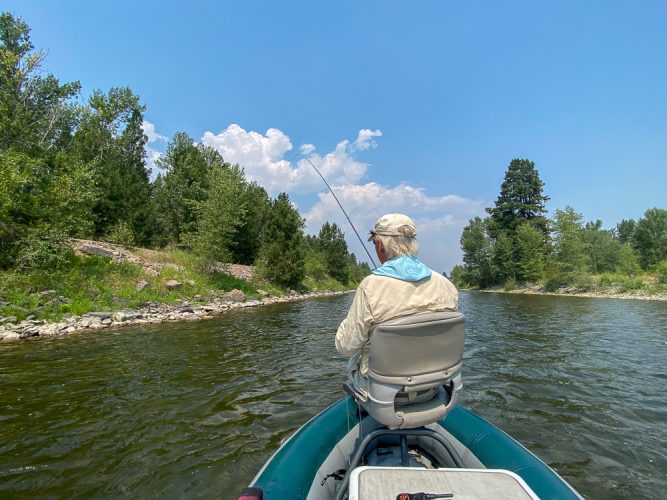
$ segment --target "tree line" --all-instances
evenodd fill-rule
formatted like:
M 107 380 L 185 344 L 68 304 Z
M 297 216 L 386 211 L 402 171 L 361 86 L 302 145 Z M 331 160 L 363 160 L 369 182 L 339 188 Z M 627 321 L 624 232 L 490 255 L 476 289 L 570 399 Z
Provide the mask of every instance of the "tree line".
M 215 149 L 196 142 L 184 132 L 176 133 L 169 142 L 165 153 L 156 161 L 160 173 L 152 180 L 146 164 L 146 136 L 143 129 L 145 106 L 128 87 L 94 91 L 84 105 L 75 101 L 81 90 L 80 82 L 63 83 L 41 69 L 46 53 L 34 50 L 27 24 L 10 13 L 0 13 L 0 269 L 56 269 L 68 261 L 68 238 L 93 238 L 129 245 L 163 248 L 169 246 L 187 247 L 208 261 L 254 264 L 267 279 L 282 286 L 297 286 L 307 273 L 331 277 L 345 284 L 366 275 L 371 270 L 349 253 L 340 227 L 326 223 L 316 237 L 304 235 L 305 222 L 284 192 L 272 199 L 260 185 L 247 179 L 241 166 L 228 163 Z
M 594 275 L 609 273 L 632 277 L 644 271 L 655 272 L 661 282 L 667 282 L 667 209 L 649 208 L 639 220 L 621 220 L 613 229 L 604 229 L 601 220 L 584 222 L 583 215 L 570 206 L 557 210 L 552 218 L 548 218 L 545 204 L 550 198 L 543 193 L 544 185 L 533 162 L 526 159 L 513 159 L 506 171 L 495 206 L 487 209 L 488 217 L 471 219 L 462 232 L 460 241 L 463 254 L 463 265 L 456 265 L 452 271 L 452 278 L 459 286 L 484 288 L 501 285 L 511 289 L 518 284 L 544 281 L 544 289 L 551 290 L 570 285 L 585 288 L 592 284 Z

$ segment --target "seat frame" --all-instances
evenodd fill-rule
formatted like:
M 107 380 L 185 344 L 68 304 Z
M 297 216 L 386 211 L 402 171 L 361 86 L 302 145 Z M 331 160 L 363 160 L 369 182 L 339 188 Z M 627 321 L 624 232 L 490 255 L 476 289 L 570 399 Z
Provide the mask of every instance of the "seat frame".
M 462 388 L 461 364 L 465 334 L 464 317 L 460 312 L 445 311 L 394 318 L 374 326 L 370 333 L 369 368 L 367 378 L 352 372 L 343 387 L 374 419 L 392 429 L 416 428 L 441 420 L 456 403 Z M 419 365 L 415 365 L 414 359 L 420 359 Z

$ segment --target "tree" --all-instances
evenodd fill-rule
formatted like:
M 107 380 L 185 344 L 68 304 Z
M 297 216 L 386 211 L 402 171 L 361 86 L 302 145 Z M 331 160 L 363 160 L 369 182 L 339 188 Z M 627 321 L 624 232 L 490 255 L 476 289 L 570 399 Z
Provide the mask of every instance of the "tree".
M 305 275 L 304 262 L 305 258 L 304 237 L 303 230 L 305 223 L 298 212 L 292 205 L 286 193 L 281 193 L 272 203 L 268 213 L 263 233 L 259 259 L 262 272 L 270 281 L 285 286 L 297 287 Z
M 607 231 L 602 229 L 602 221 L 598 220 L 594 222 L 588 222 L 584 227 L 583 237 L 588 246 L 590 259 L 590 271 L 595 274 L 603 272 L 612 272 L 615 270 L 617 261 L 621 247 L 621 244 L 615 236 L 613 231 Z
M 349 279 L 350 274 L 348 250 L 344 235 L 341 229 L 334 223 L 325 222 L 318 235 L 318 248 L 324 255 L 326 265 L 327 273 L 332 277 L 341 283 L 345 284 Z
M 548 232 L 545 203 L 549 198 L 543 194 L 544 183 L 540 178 L 534 163 L 526 159 L 513 159 L 510 164 L 505 174 L 501 189 L 494 208 L 487 208 L 486 211 L 490 214 L 492 223 L 489 227 L 491 234 L 495 236 L 498 231 L 505 230 L 513 233 L 522 222 L 528 221 L 541 231 L 546 239 Z
M 492 242 L 486 231 L 486 223 L 479 217 L 474 217 L 463 230 L 460 241 L 463 254 L 464 267 L 466 272 L 466 281 L 472 285 L 484 288 L 493 284 L 492 264 L 493 250 Z
M 145 108 L 140 102 L 138 97 L 128 88 L 111 88 L 107 94 L 96 90 L 90 98 L 88 107 L 82 110 L 81 123 L 74 136 L 73 148 L 80 161 L 90 165 L 99 191 L 97 200 L 93 210 L 95 217 L 95 232 L 97 236 L 105 236 L 120 222 L 131 226 L 138 243 L 148 242 L 149 231 L 146 222 L 149 218 L 150 208 L 150 197 L 149 174 L 144 162 L 146 137 L 141 127 Z
M 667 210 L 655 208 L 651 208 L 645 212 L 643 217 L 638 221 L 632 237 L 632 245 L 638 253 L 642 268 L 646 269 L 651 266 L 667 259 Z
M 631 243 L 632 239 L 636 226 L 636 221 L 632 219 L 628 220 L 624 219 L 617 224 L 615 232 L 621 244 Z
M 45 52 L 33 52 L 34 47 L 30 39 L 30 28 L 21 20 L 6 12 L 0 14 L 0 152 L 6 151 L 10 148 L 33 155 L 41 155 L 54 148 L 69 136 L 76 121 L 74 109 L 69 100 L 78 94 L 80 87 L 79 81 L 62 84 L 51 74 L 42 75 L 40 69 L 45 56 Z
M 511 279 L 516 280 L 517 278 L 515 257 L 516 245 L 512 235 L 507 231 L 502 230 L 497 233 L 493 247 L 493 273 L 495 277 L 501 281 Z
M 245 181 L 242 169 L 237 165 L 231 166 L 225 163 L 214 163 L 208 173 L 208 187 L 205 199 L 197 205 L 197 230 L 191 235 L 186 236 L 197 253 L 210 260 L 225 262 L 230 262 L 232 255 L 231 250 L 236 233 L 246 209 L 245 204 L 241 202 Z
M 536 281 L 542 279 L 544 272 L 544 255 L 543 236 L 542 232 L 530 223 L 523 223 L 518 227 L 516 232 L 517 252 L 517 264 L 519 281 Z
M 258 256 L 261 243 L 262 233 L 266 217 L 271 201 L 265 190 L 255 182 L 247 183 L 246 181 L 240 196 L 244 209 L 241 215 L 241 220 L 234 237 L 231 247 L 233 261 L 238 263 L 250 265 L 254 263 Z
M 166 153 L 157 160 L 156 164 L 163 171 L 153 185 L 153 210 L 155 214 L 156 226 L 155 243 L 160 246 L 171 244 L 182 244 L 184 235 L 197 233 L 198 206 L 206 198 L 209 185 L 209 170 L 212 166 L 224 163 L 222 156 L 214 149 L 194 142 L 186 133 L 178 132 L 168 144 Z
M 554 250 L 553 255 L 558 269 L 560 273 L 570 276 L 583 273 L 587 268 L 589 258 L 587 254 L 589 247 L 585 241 L 583 233 L 584 231 L 582 224 L 583 216 L 579 213 L 575 212 L 572 207 L 568 206 L 563 210 L 557 209 L 554 221 Z

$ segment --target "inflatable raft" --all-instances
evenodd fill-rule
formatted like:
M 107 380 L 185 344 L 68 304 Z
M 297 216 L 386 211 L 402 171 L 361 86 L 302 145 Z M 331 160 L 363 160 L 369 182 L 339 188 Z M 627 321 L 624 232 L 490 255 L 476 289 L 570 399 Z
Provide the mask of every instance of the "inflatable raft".
M 332 405 L 300 428 L 269 459 L 240 498 L 262 498 L 266 500 L 293 499 L 378 498 L 399 498 L 399 494 L 452 494 L 452 498 L 513 498 L 578 499 L 582 497 L 552 469 L 512 438 L 482 418 L 459 406 L 454 407 L 443 420 L 419 429 L 389 430 L 366 415 L 360 418 L 356 403 L 349 396 Z M 360 496 L 364 474 L 376 469 L 386 475 L 379 482 L 391 490 L 381 493 L 377 483 L 372 488 L 373 493 Z M 436 470 L 442 481 L 423 481 L 402 475 L 407 468 L 412 474 Z M 460 474 L 474 474 L 467 481 L 454 478 L 458 469 Z M 351 480 L 355 468 L 361 476 Z M 393 477 L 398 479 L 395 485 L 388 484 Z

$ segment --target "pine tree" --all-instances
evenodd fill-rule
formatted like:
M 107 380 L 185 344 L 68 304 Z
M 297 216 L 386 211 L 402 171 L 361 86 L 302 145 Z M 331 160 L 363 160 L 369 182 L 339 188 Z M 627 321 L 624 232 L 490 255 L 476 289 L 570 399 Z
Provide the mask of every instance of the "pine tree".
M 350 274 L 348 248 L 342 230 L 334 223 L 325 222 L 320 231 L 318 237 L 318 245 L 319 249 L 324 255 L 328 274 L 341 283 L 346 284 L 349 279 Z
M 265 224 L 262 237 L 262 245 L 260 251 L 260 265 L 262 274 L 275 283 L 285 286 L 296 287 L 305 276 L 305 254 L 303 230 L 305 223 L 298 212 L 292 205 L 287 194 L 281 193 L 272 203 Z
M 506 171 L 499 195 L 495 203 L 495 207 L 486 209 L 490 215 L 492 223 L 489 227 L 491 234 L 495 236 L 498 231 L 505 230 L 513 234 L 519 225 L 523 222 L 528 221 L 541 231 L 545 238 L 548 234 L 545 203 L 550 199 L 543 194 L 544 183 L 540 178 L 534 162 L 524 159 L 513 159 Z

